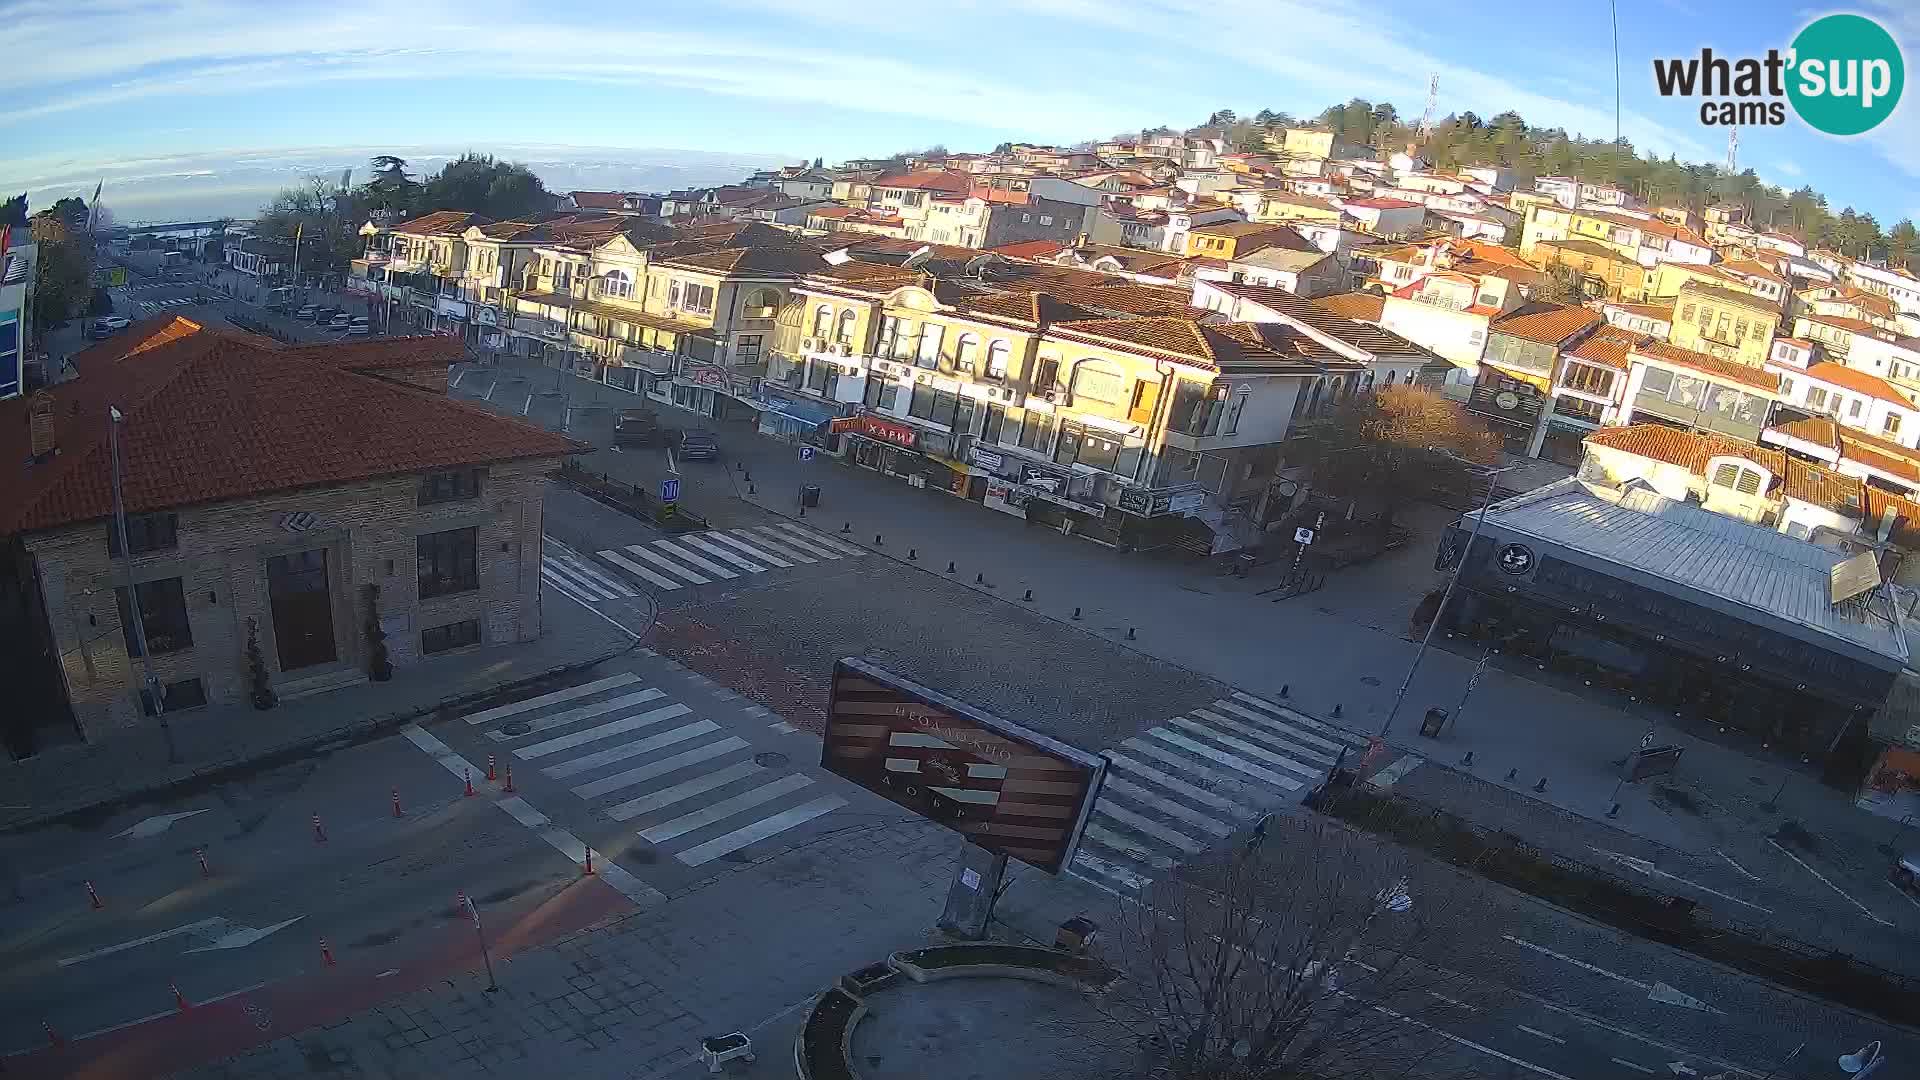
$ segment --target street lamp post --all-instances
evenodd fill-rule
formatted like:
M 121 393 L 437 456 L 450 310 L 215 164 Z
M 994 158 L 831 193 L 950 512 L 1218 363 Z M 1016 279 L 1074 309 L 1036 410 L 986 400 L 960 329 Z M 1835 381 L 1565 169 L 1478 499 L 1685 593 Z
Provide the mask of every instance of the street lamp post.
M 109 406 L 110 422 L 109 426 L 112 498 L 115 529 L 121 560 L 132 640 L 140 658 L 146 700 L 150 702 L 162 732 L 170 764 L 178 764 L 179 757 L 165 709 L 161 691 L 152 670 L 149 647 L 144 628 L 144 618 L 133 575 L 132 562 L 124 507 L 120 445 L 120 429 L 124 416 L 116 407 Z
M 1466 544 L 1456 563 L 1438 607 L 1409 665 L 1407 672 L 1378 734 L 1377 738 L 1384 739 L 1403 702 L 1433 636 L 1441 620 L 1483 525 L 1495 491 L 1497 478 L 1500 474 L 1521 467 L 1515 465 L 1487 470 L 1487 491 Z M 1449 453 L 1434 448 L 1433 453 L 1456 460 L 1465 460 Z
M 489 985 L 484 989 L 490 993 L 499 991 L 491 962 L 490 953 L 483 927 L 477 908 L 470 896 L 462 895 L 468 913 L 473 923 L 482 953 L 485 967 L 489 977 Z

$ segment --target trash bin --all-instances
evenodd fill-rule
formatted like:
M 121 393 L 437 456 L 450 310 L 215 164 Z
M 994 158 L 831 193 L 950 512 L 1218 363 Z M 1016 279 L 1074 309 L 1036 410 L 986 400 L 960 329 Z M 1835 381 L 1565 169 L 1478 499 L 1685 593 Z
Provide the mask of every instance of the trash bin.
M 816 484 L 806 484 L 801 487 L 801 505 L 807 508 L 815 508 L 819 506 L 821 491 L 821 487 Z
M 1446 710 L 1438 708 L 1429 708 L 1426 712 L 1419 729 L 1422 736 L 1432 738 L 1439 737 L 1448 717 Z

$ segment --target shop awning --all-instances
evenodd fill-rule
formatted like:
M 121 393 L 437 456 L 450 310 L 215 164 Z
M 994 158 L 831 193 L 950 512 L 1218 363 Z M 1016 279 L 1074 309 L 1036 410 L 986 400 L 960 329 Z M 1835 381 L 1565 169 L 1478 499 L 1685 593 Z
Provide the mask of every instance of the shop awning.
M 817 427 L 836 417 L 836 413 L 822 405 L 786 399 L 760 399 L 750 403 L 785 419 L 811 427 Z

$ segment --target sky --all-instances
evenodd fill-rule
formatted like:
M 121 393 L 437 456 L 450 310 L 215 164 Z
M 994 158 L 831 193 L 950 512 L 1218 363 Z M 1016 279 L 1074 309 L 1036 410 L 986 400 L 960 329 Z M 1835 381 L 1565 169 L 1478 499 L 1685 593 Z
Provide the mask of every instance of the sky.
M 1506 16 L 1460 4 L 1379 0 L 1362 5 L 1271 0 L 963 0 L 879 6 L 863 0 L 713 0 L 676 6 L 588 0 L 553 5 L 476 0 L 0 0 L 0 192 L 27 190 L 36 207 L 107 178 L 104 200 L 124 221 L 244 211 L 298 176 L 356 166 L 388 150 L 427 166 L 469 147 L 530 161 L 556 189 L 720 182 L 774 161 L 880 155 L 935 144 L 982 151 L 1003 140 L 1072 142 L 1160 124 L 1197 125 L 1215 108 L 1309 114 L 1356 96 L 1395 103 L 1405 117 L 1424 109 L 1429 75 L 1439 74 L 1438 113 L 1519 111 L 1529 122 L 1605 138 L 1614 131 L 1613 59 L 1608 4 L 1552 0 Z M 1619 0 L 1622 133 L 1638 147 L 1699 161 L 1724 161 L 1726 130 L 1700 124 L 1696 103 L 1663 100 L 1653 91 L 1652 58 L 1784 48 L 1808 20 L 1830 9 L 1874 15 L 1904 43 L 1920 41 L 1920 4 L 1864 0 L 1838 10 L 1770 0 Z M 1908 100 L 1880 129 L 1850 141 L 1821 136 L 1790 116 L 1785 128 L 1741 128 L 1740 164 L 1788 188 L 1804 182 L 1887 223 L 1920 213 L 1920 107 Z

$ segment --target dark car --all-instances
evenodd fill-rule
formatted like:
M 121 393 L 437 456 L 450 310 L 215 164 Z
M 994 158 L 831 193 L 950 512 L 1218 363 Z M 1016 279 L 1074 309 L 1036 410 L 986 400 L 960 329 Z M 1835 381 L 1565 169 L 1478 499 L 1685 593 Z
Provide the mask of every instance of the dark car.
M 615 446 L 649 446 L 664 445 L 664 433 L 658 424 L 657 418 L 650 409 L 626 409 L 615 420 L 613 440 Z
M 679 441 L 680 457 L 686 460 L 714 460 L 719 457 L 720 447 L 716 436 L 710 431 L 702 429 L 689 429 L 681 433 Z

